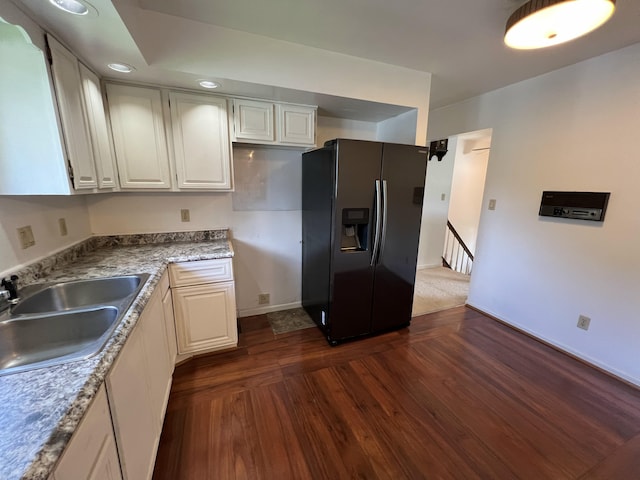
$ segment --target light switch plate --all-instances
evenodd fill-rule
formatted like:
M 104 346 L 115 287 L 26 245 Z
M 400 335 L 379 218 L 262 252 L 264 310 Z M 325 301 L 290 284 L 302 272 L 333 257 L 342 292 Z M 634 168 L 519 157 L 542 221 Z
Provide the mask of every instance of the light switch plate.
M 59 227 L 59 231 L 61 236 L 66 236 L 68 233 L 68 231 L 65 218 L 59 218 L 58 221 Z
M 21 227 L 17 229 L 18 234 L 20 242 L 22 249 L 25 249 L 35 245 L 35 241 L 32 230 L 31 225 L 26 225 L 28 226 Z

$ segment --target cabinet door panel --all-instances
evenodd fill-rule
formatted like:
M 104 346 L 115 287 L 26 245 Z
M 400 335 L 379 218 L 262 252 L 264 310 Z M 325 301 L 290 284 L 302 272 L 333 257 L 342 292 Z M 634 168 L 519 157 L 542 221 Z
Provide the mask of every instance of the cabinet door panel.
M 236 99 L 234 102 L 234 115 L 235 137 L 238 141 L 249 141 L 275 142 L 274 125 L 274 104 L 269 102 L 262 102 Z
M 155 458 L 155 450 L 160 431 L 149 406 L 151 403 L 148 384 L 144 344 L 142 331 L 138 324 L 131 334 L 106 379 L 107 389 L 123 476 L 125 480 L 148 480 L 152 474 Z
M 82 64 L 79 64 L 90 136 L 91 137 L 96 168 L 98 185 L 101 188 L 113 188 L 117 186 L 116 182 L 115 171 L 113 160 L 113 155 L 110 142 L 100 82 L 97 76 Z
M 69 160 L 73 168 L 73 182 L 76 189 L 96 188 L 97 184 L 92 147 L 90 141 L 83 101 L 82 87 L 77 58 L 49 35 L 48 40 L 52 57 L 52 68 L 55 90 L 57 96 L 66 147 Z
M 173 299 L 176 318 L 176 331 L 178 343 L 178 352 L 182 354 L 219 347 L 237 345 L 237 331 L 235 309 L 235 294 L 233 281 L 177 288 L 172 290 Z
M 172 366 L 175 364 L 177 353 L 177 345 L 175 323 L 171 290 L 167 290 L 165 293 L 162 301 L 164 313 L 168 347 L 169 349 L 169 359 Z
M 279 128 L 278 129 L 279 135 L 278 139 L 280 143 L 285 143 L 305 145 L 315 145 L 315 109 L 308 107 L 281 104 L 283 105 L 278 105 Z
M 158 89 L 111 84 L 107 84 L 107 90 L 111 123 L 121 188 L 148 189 L 171 188 L 169 163 L 163 117 L 161 93 Z
M 209 96 L 170 92 L 172 126 L 178 186 L 184 189 L 231 189 L 231 153 L 228 126 L 227 101 L 223 98 Z
M 147 373 L 151 403 L 149 407 L 154 417 L 158 431 L 162 429 L 163 418 L 171 384 L 171 377 L 173 366 L 169 360 L 169 350 L 167 342 L 164 314 L 160 290 L 156 290 L 143 312 L 139 320 L 142 327 Z
M 64 452 L 54 473 L 54 479 L 59 480 L 122 480 L 116 447 L 114 439 L 109 408 L 104 385 L 98 392 L 92 404 L 89 408 Z

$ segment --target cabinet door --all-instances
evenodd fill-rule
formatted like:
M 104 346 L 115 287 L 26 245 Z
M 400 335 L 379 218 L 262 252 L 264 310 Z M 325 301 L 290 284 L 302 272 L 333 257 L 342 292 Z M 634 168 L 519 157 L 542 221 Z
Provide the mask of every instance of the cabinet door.
M 182 189 L 206 189 L 227 190 L 231 189 L 231 154 L 228 124 L 227 103 L 226 99 L 218 97 L 174 92 L 170 92 L 170 105 L 178 186 Z
M 54 479 L 59 480 L 122 480 L 113 432 L 109 408 L 104 386 L 102 386 L 75 432 L 64 452 L 54 472 Z
M 176 330 L 178 345 L 178 352 L 182 354 L 211 349 L 228 347 L 237 345 L 237 333 L 234 282 L 217 283 L 183 287 L 172 289 L 176 324 Z
M 106 379 L 107 390 L 123 477 L 126 480 L 149 480 L 153 472 L 157 442 L 160 432 L 156 421 L 149 407 L 151 403 L 148 384 L 146 362 L 142 329 L 137 325 L 127 340 Z
M 166 405 L 170 391 L 173 366 L 170 362 L 167 341 L 164 313 L 161 296 L 159 288 L 152 296 L 139 319 L 142 329 L 148 382 L 150 402 L 149 408 L 156 423 L 157 432 L 161 432 Z
M 277 108 L 278 112 L 278 143 L 306 145 L 310 146 L 315 145 L 315 108 L 309 107 L 283 104 L 279 104 Z
M 163 117 L 161 93 L 157 89 L 124 85 L 107 84 L 107 95 L 117 164 L 121 188 L 126 189 L 167 189 L 171 187 L 169 163 Z
M 169 351 L 169 358 L 171 366 L 175 364 L 177 353 L 177 347 L 175 323 L 171 290 L 167 289 L 162 300 L 167 336 L 167 340 Z
M 235 139 L 238 141 L 249 142 L 256 141 L 273 143 L 275 140 L 274 127 L 274 103 L 238 99 L 234 99 L 234 115 Z
M 77 58 L 49 35 L 48 40 L 52 58 L 52 69 L 55 91 L 57 96 L 67 153 L 73 172 L 73 182 L 76 189 L 97 188 L 96 172 L 86 116 L 84 109 L 82 87 Z
M 113 188 L 117 186 L 116 181 L 112 150 L 108 132 L 106 117 L 100 85 L 100 81 L 96 75 L 83 65 L 79 64 L 80 73 L 84 96 L 84 104 L 86 108 L 89 131 L 92 142 L 94 158 L 96 167 L 98 186 L 101 188 Z

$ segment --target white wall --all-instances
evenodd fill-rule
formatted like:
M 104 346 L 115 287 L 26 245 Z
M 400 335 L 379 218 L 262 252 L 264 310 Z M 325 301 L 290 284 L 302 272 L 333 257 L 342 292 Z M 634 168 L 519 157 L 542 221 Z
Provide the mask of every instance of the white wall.
M 271 306 L 277 305 L 284 308 L 298 305 L 300 300 L 301 215 L 299 210 L 289 211 L 233 211 L 232 193 L 149 193 L 123 194 L 93 195 L 88 201 L 93 233 L 99 235 L 182 231 L 230 228 L 235 251 L 234 266 L 237 306 L 241 316 L 258 313 L 264 310 L 258 308 L 257 298 L 259 293 L 271 293 Z M 180 211 L 183 207 L 190 210 L 191 222 L 183 223 L 180 219 Z
M 377 123 L 320 116 L 317 116 L 316 145 L 321 148 L 326 141 L 336 138 L 346 138 L 364 140 L 376 140 L 377 132 Z
M 0 278 L 8 273 L 17 269 L 21 266 L 47 256 L 53 252 L 61 250 L 91 236 L 88 211 L 83 196 L 69 197 L 52 196 L 24 197 L 15 197 L 1 196 L 0 201 L 0 264 Z M 23 250 L 20 245 L 16 228 L 31 225 L 36 244 Z M 64 237 L 60 235 L 58 224 L 58 218 L 65 218 L 67 225 L 68 235 Z
M 448 144 L 448 152 L 440 162 L 435 158 L 427 162 L 427 167 L 421 226 L 417 269 L 442 266 L 442 256 L 444 248 L 445 234 L 449 208 L 454 162 L 458 148 L 457 137 L 452 137 Z
M 485 136 L 478 136 L 478 133 L 472 133 L 459 136 L 459 144 L 463 148 L 458 148 L 455 156 L 448 217 L 452 224 L 471 252 L 475 254 L 477 236 L 481 212 L 485 181 L 489 158 L 489 148 L 491 139 L 489 131 Z M 475 152 L 474 148 L 483 148 Z
M 415 134 L 415 126 L 417 122 L 417 110 L 413 110 L 389 119 L 381 121 L 377 124 L 377 130 L 376 139 L 379 141 L 396 143 L 425 145 L 426 139 L 421 142 L 416 141 Z
M 640 117 L 640 43 L 632 46 L 432 112 L 430 119 L 429 138 L 438 138 L 489 127 L 493 128 L 492 145 L 478 239 L 477 254 L 468 303 L 531 333 L 640 386 L 640 364 L 638 360 L 640 295 L 640 256 L 638 252 L 640 217 L 635 210 L 640 203 L 637 130 Z M 609 191 L 611 197 L 605 221 L 601 223 L 543 218 L 537 216 L 542 190 Z M 579 313 L 592 318 L 589 332 L 576 328 Z M 495 212 L 485 210 L 489 197 L 498 200 Z

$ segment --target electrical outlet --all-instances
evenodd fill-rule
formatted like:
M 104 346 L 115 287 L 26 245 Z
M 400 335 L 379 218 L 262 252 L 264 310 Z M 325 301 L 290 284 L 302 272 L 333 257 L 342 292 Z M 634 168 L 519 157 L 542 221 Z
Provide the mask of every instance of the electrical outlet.
M 261 305 L 266 305 L 270 303 L 270 294 L 268 293 L 258 294 L 258 304 Z
M 58 219 L 59 231 L 61 236 L 66 236 L 68 233 L 66 222 L 65 218 L 60 218 Z
M 446 197 L 446 195 L 447 194 L 443 193 L 441 195 L 441 201 L 445 201 Z
M 189 209 L 181 209 L 181 221 L 184 222 L 190 222 L 190 213 Z
M 583 315 L 579 315 L 578 324 L 577 322 L 577 327 L 582 329 L 586 331 L 587 330 L 589 329 L 591 319 L 588 317 Z
M 491 199 L 489 200 L 488 209 L 491 210 L 495 210 L 496 208 L 496 201 L 495 199 Z
M 35 241 L 32 230 L 30 225 L 26 225 L 28 226 L 18 228 L 17 230 L 20 242 L 22 249 L 25 249 L 35 245 Z

